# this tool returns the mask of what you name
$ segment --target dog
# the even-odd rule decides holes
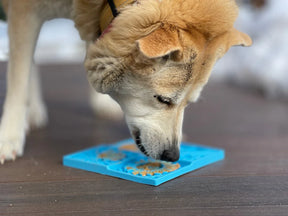
[[[238,14],[238,8],[234,0],[183,0],[179,1],[171,0],[115,0],[114,2],[102,0],[1,0],[7,15],[10,41],[10,57],[8,67],[8,85],[0,129],[0,156],[2,165],[7,160],[14,160],[23,153],[26,132],[32,127],[41,127],[47,123],[46,109],[43,101],[37,72],[33,65],[33,56],[38,35],[42,24],[47,20],[62,17],[72,19],[81,37],[86,43],[87,51],[84,65],[86,69],[88,81],[97,92],[110,95],[121,107],[131,134],[140,150],[145,154],[155,159],[170,161],[175,161],[179,159],[179,145],[181,140],[184,109],[189,103],[196,102],[203,88],[208,81],[211,70],[216,61],[226,53],[232,45],[250,46],[252,42],[250,37],[234,28],[233,24]]]

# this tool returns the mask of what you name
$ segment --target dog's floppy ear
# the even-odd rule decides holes
[[[229,40],[229,47],[234,46],[251,46],[252,44],[252,39],[246,34],[241,32],[234,28],[229,32],[229,37],[228,42]]]
[[[142,54],[149,58],[155,58],[159,57],[164,56],[172,52],[181,50],[182,48],[179,39],[177,29],[165,28],[160,27],[148,35],[138,40],[138,47]]]

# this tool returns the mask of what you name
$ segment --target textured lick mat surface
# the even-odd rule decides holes
[[[140,152],[134,144],[133,140],[129,139],[110,145],[103,145],[97,146],[74,153],[67,155],[63,157],[63,164],[66,166],[85,170],[129,180],[140,183],[152,185],[156,186],[184,174],[218,161],[224,159],[225,155],[225,150],[183,142],[182,141],[179,161],[173,163],[156,160],[147,157]]]

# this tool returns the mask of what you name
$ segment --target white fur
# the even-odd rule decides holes
[[[197,102],[199,98],[204,86],[200,86],[193,91],[191,96],[190,97],[189,103],[190,102]]]
[[[122,118],[123,117],[123,113],[120,107],[110,96],[106,94],[102,94],[97,92],[93,89],[91,87],[90,94],[90,102],[93,109],[96,115],[100,115],[102,117],[109,119],[117,120]]]
[[[43,100],[42,93],[41,85],[40,76],[37,66],[33,64],[31,71],[29,94],[30,95],[28,103],[28,116],[29,128],[39,128],[44,127],[48,123],[48,119],[47,110]]]
[[[3,113],[0,126],[0,158],[2,164],[5,159],[15,159],[16,155],[21,156],[23,153],[25,138],[25,133],[29,127],[26,116],[27,116],[29,83],[30,72],[32,65],[32,61],[35,47],[41,24],[41,21],[36,19],[36,17],[32,15],[30,16],[23,15],[22,17],[9,16],[9,23],[18,22],[18,26],[12,24],[9,29],[10,43],[9,42],[10,50],[10,60],[8,66],[8,84],[7,93],[5,101]],[[24,28],[20,29],[21,35],[21,41],[17,36],[17,31],[19,34],[19,26]],[[26,31],[28,27],[30,31]]]
[[[167,105],[159,103],[157,99],[153,98],[153,94],[146,89],[134,87],[134,91],[135,95],[118,95],[114,97],[119,101],[122,108],[125,114],[125,118],[128,126],[131,132],[132,137],[136,138],[132,131],[139,130],[140,132],[141,144],[145,149],[147,154],[153,158],[160,159],[161,154],[164,150],[168,150],[176,146],[179,148],[180,142],[182,138],[182,127],[184,112],[184,107],[180,107],[176,106],[173,108],[167,110]]]
[[[23,11],[19,13],[8,12],[9,38],[9,55],[7,91],[4,106],[3,112],[0,124],[0,163],[3,164],[5,160],[13,160],[18,156],[22,156],[25,142],[25,137],[30,128],[37,128],[45,126],[48,122],[47,111],[42,97],[40,80],[37,68],[33,63],[33,58],[36,44],[41,27],[44,21],[52,18],[63,17],[69,18],[71,15],[72,0],[42,0],[40,7],[36,9],[31,6],[31,12]],[[99,94],[92,96],[91,103],[96,111],[102,111],[106,117],[119,118],[119,106],[106,96]],[[97,106],[95,103],[101,101]]]

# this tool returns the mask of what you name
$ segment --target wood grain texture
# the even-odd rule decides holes
[[[88,102],[88,83],[85,77],[85,73],[81,65],[45,65],[40,67],[43,76],[44,94],[48,105],[50,121],[47,128],[32,132],[28,137],[24,157],[18,159],[14,162],[7,162],[4,166],[0,166],[0,215],[27,215],[31,216],[42,215],[78,215],[129,215],[145,216],[150,215],[162,216],[179,215],[223,216],[258,215],[264,216],[287,215],[288,207],[288,104],[283,102],[267,101],[259,95],[225,85],[210,83],[204,91],[201,101],[188,107],[185,116],[183,131],[187,140],[207,145],[225,148],[227,158],[223,161],[180,177],[157,187],[149,186],[88,172],[65,167],[61,163],[63,155],[97,144],[114,142],[129,137],[129,133],[124,121],[109,121],[94,117]],[[6,63],[0,63],[0,103],[2,108],[5,92],[5,77]]]

